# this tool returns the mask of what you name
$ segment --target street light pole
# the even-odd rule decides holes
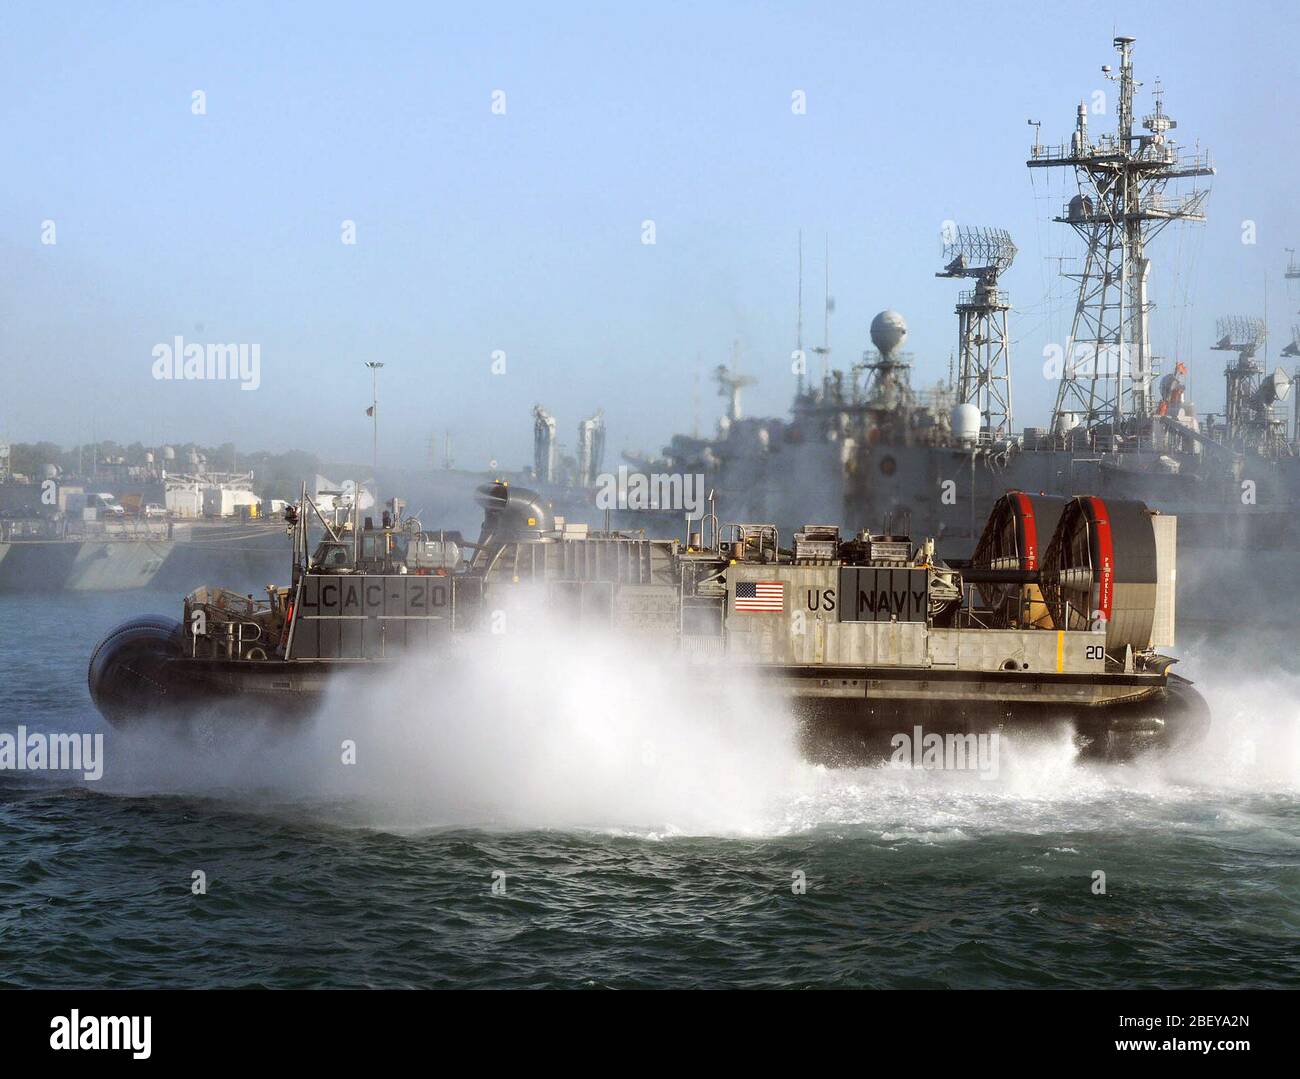
[[[372,483],[374,483],[376,505],[378,502],[377,467],[378,435],[378,418],[377,385],[378,370],[384,366],[383,362],[367,361],[365,366],[372,370],[372,405],[370,411],[373,424],[372,465]]]

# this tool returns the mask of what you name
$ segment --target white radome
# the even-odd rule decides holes
[[[971,403],[961,403],[952,409],[950,415],[950,423],[954,437],[960,443],[965,444],[977,442],[982,422],[982,415],[979,408]]]
[[[870,328],[872,342],[882,355],[888,356],[900,348],[907,336],[907,325],[902,315],[893,310],[886,310],[879,313],[873,318]]]

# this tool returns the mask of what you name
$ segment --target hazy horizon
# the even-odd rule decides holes
[[[1038,119],[1045,144],[1068,140],[1077,104],[1106,89],[1107,112],[1088,117],[1093,131],[1112,131],[1114,86],[1101,78],[1116,32],[1134,36],[1141,118],[1159,77],[1180,143],[1210,149],[1216,169],[1203,226],[1172,227],[1152,245],[1155,352],[1190,366],[1190,396],[1202,412],[1221,410],[1223,356],[1209,350],[1219,315],[1268,313],[1275,364],[1300,306],[1282,278],[1287,247],[1300,247],[1300,152],[1289,126],[1300,107],[1294,7],[1109,3],[1061,36],[1059,12],[1024,3],[997,8],[723,5],[706,11],[675,3],[646,12],[569,5],[553,13],[499,5],[493,18],[411,5],[168,8],[143,4],[10,13],[0,96],[10,153],[4,178],[0,441],[201,443],[369,460],[370,360],[381,360],[381,464],[419,466],[450,431],[459,468],[517,468],[531,457],[531,406],[545,404],[571,447],[578,420],[603,407],[611,450],[659,450],[674,431],[711,430],[723,406],[710,375],[740,341],[743,369],[760,380],[744,397],[747,415],[784,414],[793,392],[797,235],[804,235],[804,344],[822,342],[823,244],[830,235],[833,360],[846,367],[867,347],[871,315],[890,306],[907,317],[918,387],[945,376],[956,339],[956,282],[939,279],[943,222],[1009,228],[1020,254],[1003,281],[1011,296],[1016,429],[1045,422],[1055,388],[1041,376],[1042,347],[1067,336],[1074,297],[1055,260],[1083,253],[1074,232],[1050,220],[1073,192],[1066,177],[1024,167]],[[188,343],[257,345],[260,385],[154,379],[154,348],[180,336]]]

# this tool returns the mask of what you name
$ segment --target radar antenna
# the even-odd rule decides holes
[[[1292,340],[1283,349],[1281,355],[1287,358],[1293,358],[1300,357],[1300,324],[1293,324],[1291,328]]]
[[[957,403],[979,407],[983,428],[992,439],[1009,436],[1013,428],[1010,365],[1010,344],[1007,328],[1007,312],[1010,306],[1006,292],[998,288],[999,276],[1010,267],[1018,251],[1007,231],[1000,229],[958,227],[953,238],[944,245],[943,257],[948,263],[936,277],[973,279],[976,287],[959,293],[957,305],[960,356],[957,383]]]
[[[1237,359],[1226,368],[1225,441],[1262,453],[1275,453],[1285,441],[1286,419],[1279,421],[1272,416],[1272,406],[1287,397],[1291,378],[1280,368],[1267,378],[1263,378],[1263,368],[1256,357],[1259,346],[1266,339],[1267,331],[1263,319],[1244,316],[1227,316],[1217,320],[1214,350],[1236,353]]]

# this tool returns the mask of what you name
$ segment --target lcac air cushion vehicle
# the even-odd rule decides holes
[[[493,629],[494,616],[530,585],[550,611],[570,617],[585,629],[678,650],[692,663],[747,670],[793,707],[809,758],[835,764],[875,757],[894,733],[1055,729],[1070,723],[1084,752],[1107,757],[1197,738],[1208,724],[1208,709],[1190,682],[1169,671],[1174,660],[1155,651],[1174,643],[1176,519],[1149,511],[1142,503],[1008,494],[998,501],[972,558],[960,564],[937,559],[932,542],[810,524],[785,547],[771,524],[720,525],[712,509],[681,540],[653,540],[622,532],[596,532],[553,518],[533,492],[497,483],[478,489],[485,519],[477,542],[385,514],[380,526],[354,521],[341,530],[324,522],[307,496],[287,512],[295,537],[290,585],[269,587],[266,601],[208,586],[186,596],[182,620],[152,616],[124,623],[98,644],[89,664],[89,692],[104,717],[118,725],[149,713],[186,714],[213,702],[236,702],[235,712],[309,716],[330,681],[349,671],[390,671],[396,662],[419,663],[419,653],[459,648]],[[306,526],[313,515],[326,527],[325,539],[309,552]]]

